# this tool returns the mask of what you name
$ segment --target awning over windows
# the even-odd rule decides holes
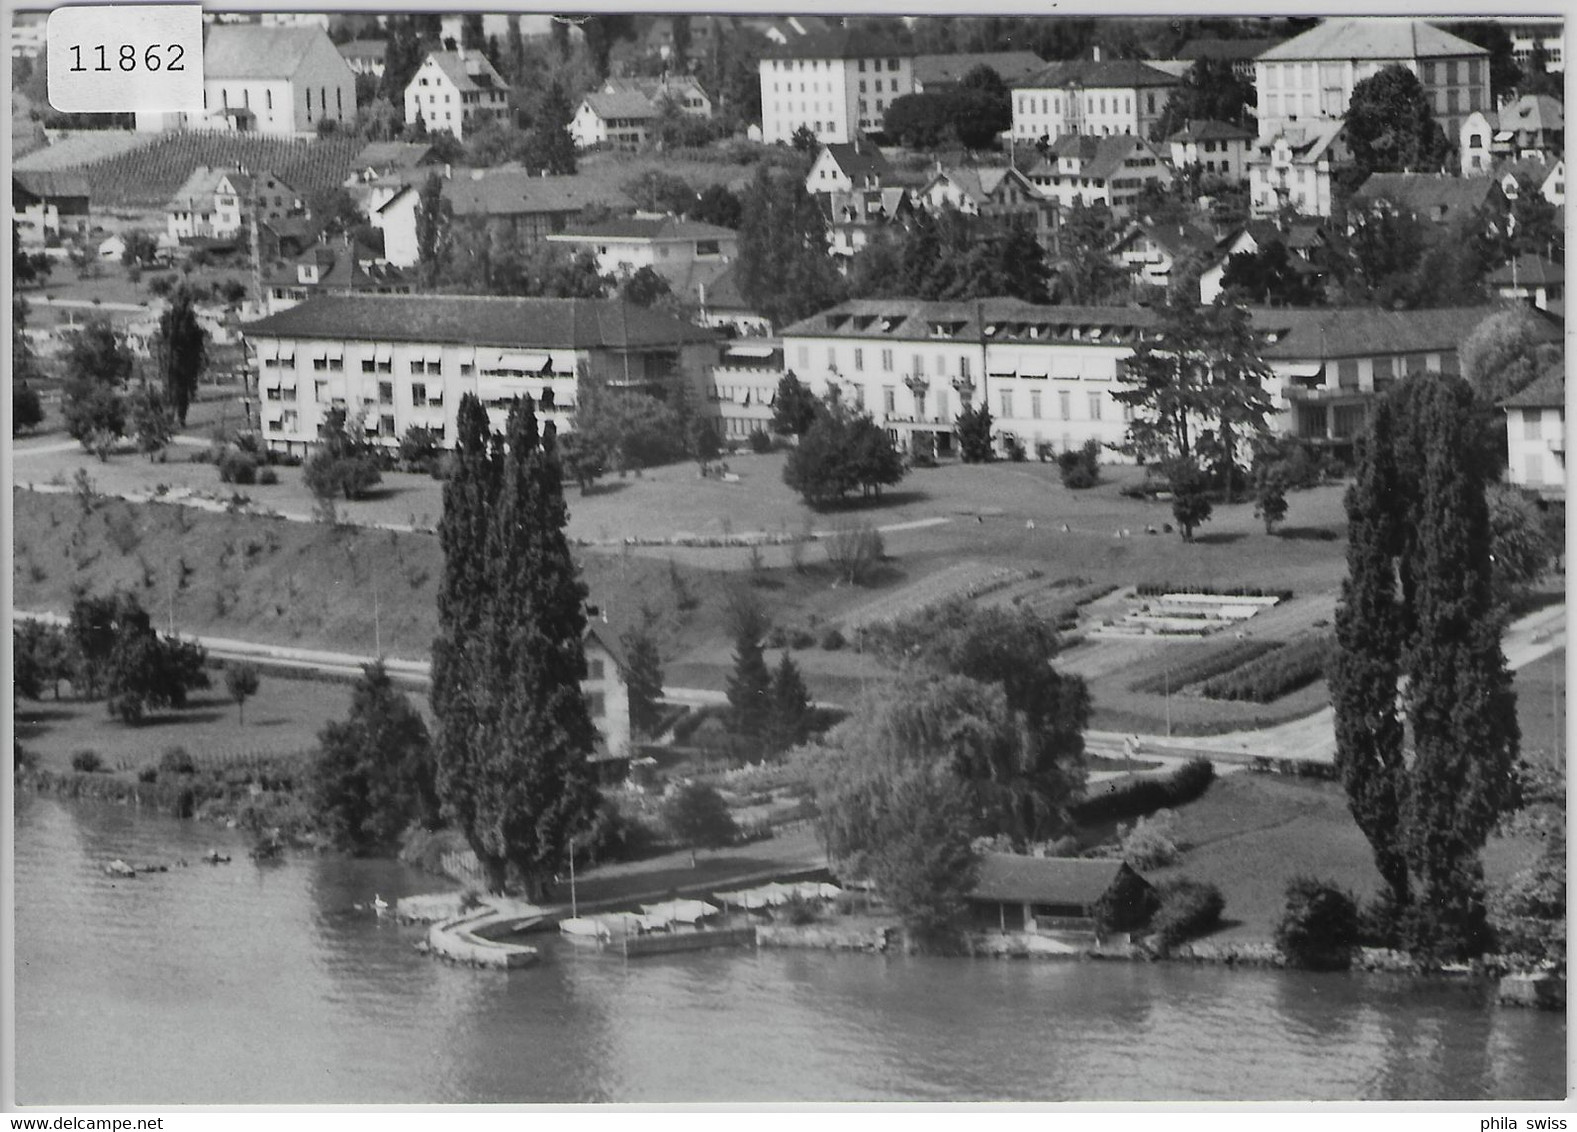
[[[539,353],[504,355],[500,362],[501,368],[521,371],[529,373],[541,373],[550,369],[551,365],[550,355]]]
[[[776,347],[751,345],[749,346],[733,346],[726,351],[730,357],[754,358],[772,358],[777,351]]]
[[[1298,362],[1282,363],[1277,367],[1284,375],[1292,377],[1312,377],[1320,375],[1326,366],[1323,361],[1308,361],[1306,362]]]

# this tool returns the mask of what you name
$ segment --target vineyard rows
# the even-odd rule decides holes
[[[249,170],[269,170],[306,198],[315,191],[339,185],[349,176],[352,162],[363,143],[355,138],[337,137],[315,140],[298,140],[242,134],[187,131],[167,134],[145,146],[82,164],[73,169],[88,178],[94,208],[135,207],[163,207],[198,166],[241,166]]]

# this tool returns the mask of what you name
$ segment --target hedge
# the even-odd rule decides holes
[[[1211,646],[1197,651],[1183,663],[1157,674],[1132,683],[1128,688],[1135,693],[1158,694],[1169,689],[1174,692],[1190,685],[1199,683],[1231,671],[1265,654],[1281,647],[1281,642],[1256,639],[1235,642],[1222,646]]]
[[[1136,586],[1136,595],[1142,597],[1153,597],[1173,593],[1233,597],[1274,597],[1281,601],[1289,600],[1295,595],[1291,589],[1269,589],[1251,586],[1219,587],[1206,585],[1165,582],[1161,583],[1142,583]]]
[[[1267,703],[1323,678],[1334,642],[1333,636],[1326,634],[1301,639],[1204,683],[1199,690],[1205,697],[1220,700],[1246,700],[1258,703]]]
[[[1214,767],[1207,758],[1195,757],[1166,777],[1147,777],[1128,780],[1074,804],[1069,813],[1077,824],[1086,825],[1150,814],[1161,809],[1175,807],[1197,799],[1208,789],[1214,778]]]

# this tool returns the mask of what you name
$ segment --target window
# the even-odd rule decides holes
[[[378,400],[380,404],[392,404],[393,400],[393,382],[378,382]]]
[[[837,372],[836,353],[836,348],[832,346],[827,346],[827,367],[829,371]]]
[[[895,389],[891,386],[886,386],[883,390],[883,406],[885,414],[891,414],[895,412]]]
[[[587,679],[599,681],[605,679],[605,661],[601,658],[588,658],[587,662],[588,674]]]
[[[344,369],[344,364],[342,356],[331,357],[328,361],[328,367],[331,372],[342,372]]]
[[[1523,440],[1534,441],[1542,440],[1542,412],[1538,410],[1524,410],[1522,414],[1523,420]]]
[[[421,405],[425,403],[427,398],[425,383],[413,383],[411,388],[412,390],[412,401],[414,405]]]
[[[923,356],[916,353],[913,357],[912,373],[916,376],[924,376],[925,370]]]
[[[881,367],[884,372],[891,372],[893,368],[893,352],[890,348],[881,350]]]
[[[854,348],[853,355],[854,368],[857,373],[863,371],[863,348]]]
[[[959,377],[966,379],[970,378],[971,374],[970,359],[966,356],[959,357]]]
[[[1041,419],[1042,415],[1042,397],[1040,391],[1032,391],[1030,395],[1030,414],[1033,419]]]
[[[600,692],[587,693],[588,709],[593,718],[602,717],[606,714],[605,703],[605,694]]]
[[[1098,393],[1093,393],[1088,396],[1089,406],[1089,419],[1093,421],[1098,421],[1102,419],[1102,407],[1103,395]]]
[[[803,371],[808,371],[810,367],[810,361],[809,346],[798,346],[797,353],[799,367]]]
[[[395,417],[391,414],[380,415],[378,427],[378,435],[386,437],[393,437],[395,434]]]
[[[1013,411],[1013,400],[1011,391],[1003,391],[999,394],[1000,402],[1000,415],[1004,418],[1012,418],[1014,414]]]
[[[1066,420],[1071,419],[1071,394],[1065,390],[1058,393],[1059,405],[1059,411],[1061,419]]]
[[[475,372],[475,367],[474,363],[461,362],[460,371],[461,376],[472,376]]]
[[[1357,389],[1359,385],[1358,370],[1356,359],[1340,359],[1337,363],[1338,386],[1343,389]]]
[[[315,357],[313,360],[313,369],[316,371],[327,371],[328,365],[326,357]]]

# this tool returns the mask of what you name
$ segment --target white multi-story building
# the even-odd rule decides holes
[[[208,28],[203,51],[204,109],[200,112],[135,112],[136,128],[140,131],[163,131],[181,129],[223,129],[288,137],[314,137],[325,122],[350,124],[357,115],[355,75],[322,27],[216,23]]]
[[[502,429],[510,402],[525,394],[537,399],[542,417],[561,430],[572,429],[579,379],[702,402],[717,351],[713,332],[644,308],[616,301],[433,295],[361,295],[317,297],[243,327],[259,393],[263,436],[270,449],[300,453],[313,443],[333,410],[343,411],[374,442],[391,448],[412,425],[427,428],[445,445],[452,444],[460,398],[475,393],[491,411],[494,427]]]
[[[1181,83],[1178,77],[1141,62],[1129,60],[1102,60],[1098,57],[1051,64],[1035,76],[1012,86],[1012,135],[1017,142],[1055,141],[1066,135],[1104,136],[1125,135],[1148,138],[1152,127],[1164,111],[1173,90]]]
[[[1563,51],[1564,25],[1557,21],[1534,22],[1530,21],[1505,22],[1512,41],[1514,59],[1524,67],[1532,57],[1536,47],[1542,48],[1545,55],[1545,69],[1547,73],[1564,73],[1564,55]]]
[[[1526,95],[1501,105],[1500,110],[1476,111],[1464,119],[1458,136],[1461,173],[1464,177],[1488,173],[1504,160],[1529,160],[1546,161],[1558,158],[1564,151],[1564,110],[1559,101],[1547,95]]]
[[[1121,458],[1109,447],[1122,443],[1134,411],[1112,397],[1136,345],[1155,332],[1159,313],[1140,307],[1040,306],[1007,298],[971,302],[924,302],[898,299],[848,301],[783,330],[783,365],[821,397],[834,390],[844,402],[869,413],[904,448],[929,447],[944,455],[955,451],[954,424],[964,406],[989,409],[999,447],[1012,438],[1033,453],[1041,443],[1063,452],[1095,439],[1111,460]],[[1458,344],[1498,308],[1409,311],[1274,308],[1249,312],[1273,374],[1265,387],[1274,404],[1273,428],[1318,443],[1349,447],[1364,428],[1373,399],[1404,375],[1427,372],[1456,373]],[[1547,319],[1547,334],[1558,341],[1561,328]]]
[[[1234,181],[1246,180],[1247,158],[1252,149],[1255,135],[1251,130],[1220,121],[1191,119],[1185,122],[1183,127],[1166,139],[1173,167],[1198,166],[1203,173]]]
[[[1339,119],[1329,122],[1317,122],[1305,127],[1290,127],[1281,133],[1257,142],[1247,161],[1251,214],[1257,217],[1274,215],[1286,208],[1305,216],[1330,216],[1332,207],[1332,172],[1334,167],[1350,160],[1350,153],[1343,138],[1344,120]]]
[[[1258,103],[1258,136],[1262,143],[1290,128],[1303,128],[1344,118],[1355,86],[1390,65],[1401,65],[1416,74],[1448,139],[1455,139],[1467,114],[1491,107],[1488,51],[1420,20],[1366,17],[1329,20],[1262,53],[1255,61],[1255,85]]]
[[[1173,170],[1157,148],[1142,137],[1129,134],[1097,137],[1069,134],[1058,139],[1048,149],[1043,159],[1029,171],[1028,178],[1044,198],[1056,201],[1059,206],[1106,204],[1117,217],[1126,217],[1145,184],[1169,185],[1173,179]]]
[[[659,111],[651,99],[638,91],[620,90],[612,93],[600,91],[585,95],[569,126],[569,132],[576,145],[583,149],[599,146],[609,146],[619,149],[635,149],[647,143]]]
[[[167,233],[172,240],[201,238],[226,239],[237,234],[249,220],[254,208],[261,221],[274,221],[302,213],[305,204],[295,190],[266,170],[254,175],[243,170],[198,166],[166,206]]]
[[[470,51],[430,52],[413,75],[404,92],[405,121],[409,124],[421,119],[431,132],[448,131],[458,140],[490,123],[508,121],[508,86],[481,51]]]
[[[1506,412],[1508,460],[1506,478],[1510,483],[1548,497],[1564,500],[1566,483],[1564,456],[1564,362],[1557,362],[1530,385],[1501,403]]]
[[[623,277],[649,267],[672,283],[685,277],[697,262],[717,263],[732,260],[737,254],[737,234],[734,230],[666,215],[638,215],[633,217],[612,219],[585,227],[572,226],[560,233],[548,235],[546,240],[592,250],[597,257],[598,271],[603,274]]]
[[[788,143],[801,127],[809,129],[823,143],[849,143],[863,133],[880,132],[886,111],[896,99],[914,93],[913,55],[885,41],[863,33],[841,30],[797,38],[759,60],[763,140],[768,143]]]

